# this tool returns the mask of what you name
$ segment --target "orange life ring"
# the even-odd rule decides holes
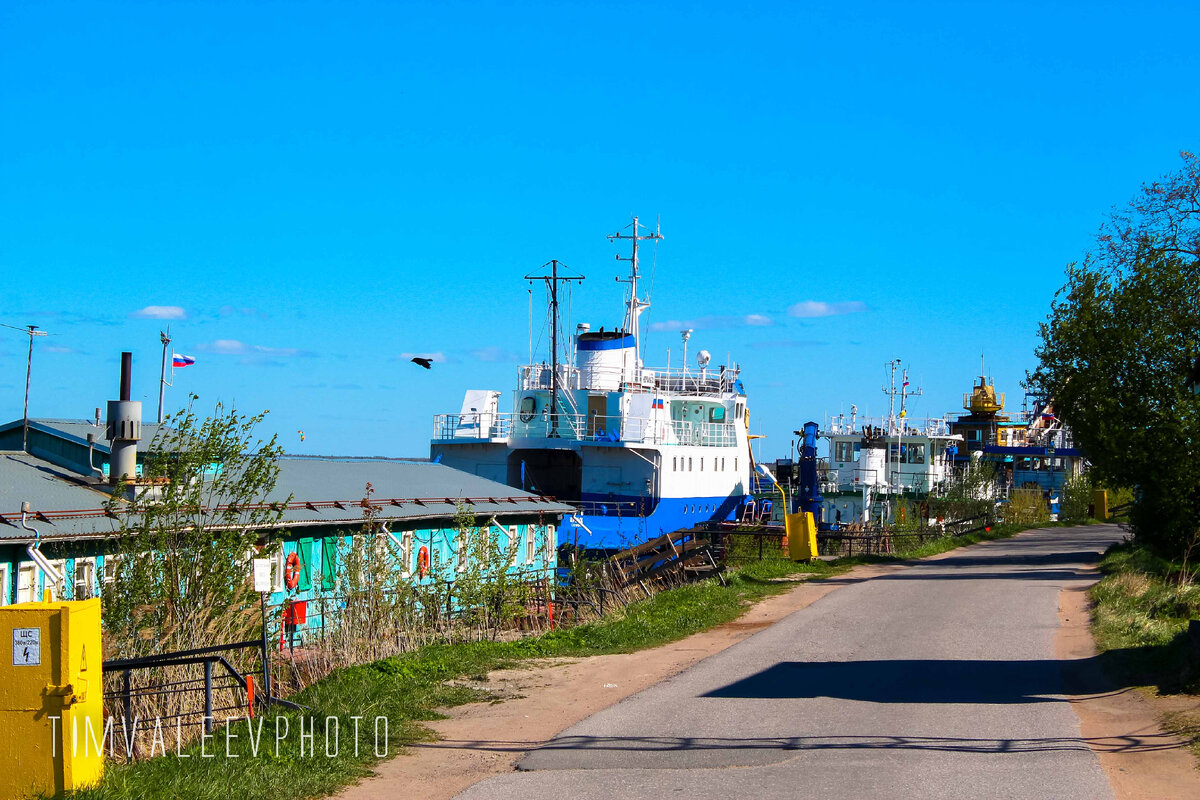
[[[297,587],[301,570],[301,564],[299,556],[296,552],[292,552],[287,555],[285,562],[284,579],[285,586],[289,589],[294,589]]]
[[[428,574],[430,559],[428,547],[423,546],[419,548],[417,563],[417,570],[419,577],[423,578]]]

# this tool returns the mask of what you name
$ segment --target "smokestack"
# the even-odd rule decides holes
[[[122,352],[121,357],[120,390],[119,401],[126,402],[131,400],[131,382],[132,352]]]
[[[131,390],[132,353],[122,351],[121,358],[120,399],[108,401],[106,437],[110,442],[110,483],[115,484],[122,479],[131,480],[136,479],[136,462],[137,442],[141,439],[140,426],[142,411],[141,402],[130,400]]]

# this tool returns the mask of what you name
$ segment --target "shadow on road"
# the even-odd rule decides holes
[[[702,695],[709,698],[778,699],[831,698],[880,703],[958,703],[997,704],[1060,701],[1064,688],[1060,662],[1053,660],[1017,660],[1007,661],[888,659],[890,660],[781,662],[748,677]]]
[[[1018,738],[978,738],[889,735],[857,736],[727,737],[630,736],[626,737],[564,736],[545,742],[521,740],[442,740],[408,745],[415,749],[458,749],[491,752],[560,751],[595,752],[668,752],[772,750],[785,751],[842,750],[915,750],[997,754],[1064,751],[1145,752],[1178,749],[1183,745],[1165,733],[1134,736],[1097,738],[1069,737]]]

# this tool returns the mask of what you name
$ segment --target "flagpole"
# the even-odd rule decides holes
[[[166,383],[166,377],[167,355],[168,346],[172,340],[169,335],[169,325],[166,332],[160,332],[160,339],[163,347],[162,354],[162,360],[160,378],[160,389],[159,393],[157,423],[162,424],[164,415],[164,398]]]

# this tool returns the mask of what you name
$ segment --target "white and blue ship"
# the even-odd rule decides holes
[[[631,234],[615,234],[609,238],[632,242],[631,268],[623,324],[617,329],[593,331],[587,323],[578,325],[559,363],[557,293],[560,278],[557,261],[546,278],[551,294],[552,343],[549,361],[520,366],[510,412],[499,411],[501,391],[467,390],[461,413],[436,416],[430,456],[446,465],[569,503],[578,510],[559,526],[559,544],[590,550],[615,550],[703,522],[735,519],[748,491],[751,471],[745,391],[736,365],[712,366],[707,351],[698,352],[694,369],[687,364],[686,348],[690,331],[684,331],[684,367],[646,369],[641,359],[639,317],[650,304],[639,297],[638,242],[662,238],[657,232],[643,234],[635,216]]]

